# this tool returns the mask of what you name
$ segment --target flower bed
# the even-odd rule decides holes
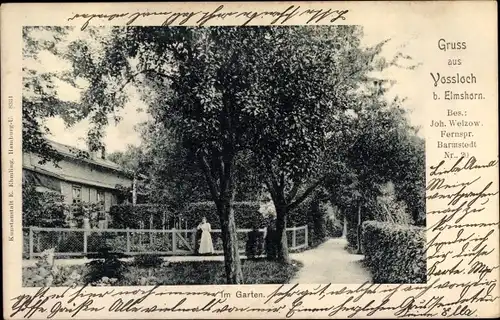
[[[363,223],[362,243],[365,260],[367,266],[371,272],[374,282],[379,283],[425,283],[426,281],[425,229],[412,226],[404,226],[390,223],[371,221],[367,221]]]

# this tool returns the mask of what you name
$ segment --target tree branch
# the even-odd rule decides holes
[[[296,196],[301,182],[300,179],[297,179],[297,180],[293,182],[293,186],[288,197],[287,198],[287,203],[291,202]]]
[[[301,203],[326,179],[326,177],[323,177],[313,184],[299,197],[292,203],[288,205],[288,210],[290,211],[294,209]]]
[[[274,203],[276,203],[277,200],[274,188],[273,189],[272,183],[268,180],[270,179],[266,179],[265,183],[268,189],[270,194],[271,194],[271,198]]]
[[[209,186],[210,192],[215,202],[216,202],[220,201],[219,197],[220,193],[217,183],[213,178],[210,167],[206,159],[203,155],[199,154],[198,157],[200,164],[201,167],[204,173],[206,179]]]
[[[270,183],[269,187],[272,189],[275,195],[276,199],[280,192],[280,187],[277,181],[277,179],[273,171],[272,172],[272,168],[267,167],[266,170],[268,173],[268,179]]]
[[[281,188],[283,191],[284,193],[285,180],[285,174],[282,172],[281,171],[280,177],[279,184]],[[283,198],[284,196],[284,195],[283,193]]]

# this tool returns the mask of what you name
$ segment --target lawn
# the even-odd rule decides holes
[[[207,261],[197,262],[183,262],[165,263],[159,267],[143,267],[135,265],[131,263],[126,263],[125,271],[123,273],[123,279],[113,284],[122,286],[139,285],[202,285],[225,284],[225,276],[224,263],[220,261]],[[300,262],[294,261],[288,265],[262,259],[257,260],[242,260],[242,271],[244,276],[245,284],[279,284],[288,283],[302,266]],[[37,273],[37,267],[25,267],[23,270],[23,286],[31,286],[32,281],[30,281]],[[65,266],[64,274],[68,275],[75,271],[80,275],[84,275],[88,273],[88,267],[84,265],[76,266]],[[55,283],[52,285],[63,285]]]

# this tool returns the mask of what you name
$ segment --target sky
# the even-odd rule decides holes
[[[123,118],[117,125],[112,120],[106,131],[104,142],[108,153],[116,151],[124,151],[128,145],[139,145],[141,141],[138,133],[135,129],[136,125],[148,119],[147,106],[140,100],[139,95],[133,86],[128,86],[127,91],[131,100],[117,114]],[[388,93],[388,99],[395,96],[406,97],[405,108],[411,110],[409,117],[410,122],[414,125],[423,127],[425,118],[423,108],[415,105],[417,93],[417,87],[410,85],[415,76],[415,71],[392,67],[381,75],[396,80],[395,84]],[[385,46],[381,54],[390,60],[396,53],[400,51],[415,58],[418,63],[418,35],[414,34],[403,35],[399,32],[385,29],[364,29],[363,45],[372,45],[386,39],[391,39]],[[48,119],[46,123],[52,134],[47,137],[58,142],[80,148],[86,149],[85,139],[89,121],[84,120],[68,128],[60,117]],[[47,52],[43,52],[39,56],[38,61],[25,61],[26,65],[40,70],[56,72],[70,69],[68,63]],[[78,101],[80,91],[61,81],[56,83],[60,99],[71,101]],[[69,34],[67,41],[80,38],[85,38],[86,34],[76,30]],[[44,38],[47,34],[39,33],[39,37]],[[59,45],[64,46],[65,42]]]

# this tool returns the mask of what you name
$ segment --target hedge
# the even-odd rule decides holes
[[[110,210],[111,222],[110,226],[113,228],[122,229],[128,228],[135,229],[139,229],[141,221],[145,223],[147,228],[149,229],[149,225],[150,217],[153,216],[153,223],[155,228],[161,228],[163,216],[164,213],[167,213],[167,218],[173,215],[167,208],[156,204],[140,204],[134,206],[130,204],[122,204],[120,205],[115,205],[111,206]]]
[[[259,211],[261,203],[259,202],[234,202],[233,205],[235,221],[237,228],[262,228],[266,226],[264,216]],[[183,216],[188,222],[188,226],[195,227],[200,223],[203,217],[206,217],[207,221],[211,224],[212,229],[220,229],[220,221],[215,204],[214,202],[199,202],[197,203],[191,203],[183,212]]]
[[[220,220],[214,202],[208,201],[206,202],[189,203],[185,209],[177,213],[172,212],[168,208],[153,204],[133,206],[129,204],[115,205],[110,208],[111,224],[111,228],[123,229],[127,228],[136,229],[140,229],[140,221],[145,222],[145,228],[149,229],[149,222],[150,216],[153,216],[153,228],[162,229],[162,219],[165,212],[167,218],[179,217],[183,218],[182,228],[186,221],[188,228],[195,228],[201,221],[204,216],[211,225],[212,229],[220,229]],[[300,226],[307,224],[309,229],[309,242],[311,246],[318,245],[328,238],[332,232],[341,234],[341,229],[332,231],[332,226],[327,227],[327,214],[326,207],[312,201],[306,201],[288,215],[287,227]],[[234,202],[233,205],[235,217],[235,222],[238,229],[244,229],[265,228],[268,224],[268,220],[259,210],[261,206],[261,202]]]
[[[366,264],[372,274],[373,281],[376,283],[426,283],[427,280],[425,247],[426,243],[425,238],[425,229],[420,227],[399,225],[385,222],[371,221],[365,221],[362,227],[362,246]]]
[[[132,228],[140,228],[140,220],[146,224],[145,228],[149,228],[149,222],[150,216],[153,216],[153,224],[154,228],[161,228],[164,212],[167,218],[180,217],[187,221],[188,228],[194,228],[200,223],[202,218],[206,217],[207,221],[211,224],[212,229],[220,229],[220,221],[214,202],[200,202],[189,204],[183,211],[176,213],[172,212],[168,208],[153,204],[144,204],[133,206],[129,204],[119,205],[115,205],[110,208],[110,215],[112,220],[111,227],[119,229]],[[262,228],[266,226],[264,216],[259,212],[260,206],[260,202],[234,202],[233,205],[237,228]]]

